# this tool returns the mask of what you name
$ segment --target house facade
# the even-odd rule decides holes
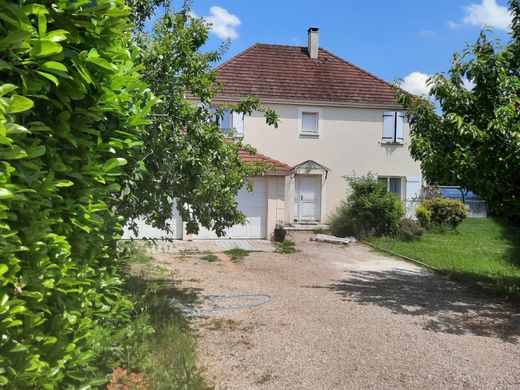
[[[218,80],[224,88],[214,101],[215,105],[239,102],[243,97],[254,96],[260,98],[262,104],[275,110],[280,119],[278,128],[268,126],[261,112],[246,116],[230,113],[222,121],[222,128],[233,128],[238,136],[258,150],[257,156],[242,157],[273,162],[274,170],[265,177],[254,178],[254,192],[241,191],[238,196],[239,205],[248,218],[248,224],[228,229],[227,238],[270,238],[276,223],[299,224],[326,223],[329,215],[345,197],[348,189],[344,176],[373,174],[386,183],[388,190],[396,193],[411,213],[421,189],[422,181],[419,163],[412,159],[409,152],[409,127],[401,106],[396,103],[395,90],[392,85],[320,47],[317,28],[309,28],[307,47],[256,44],[218,67]],[[198,235],[191,237],[180,233],[174,238],[215,238],[214,232],[203,229]]]

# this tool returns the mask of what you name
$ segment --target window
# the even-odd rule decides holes
[[[321,108],[307,107],[299,108],[298,113],[298,117],[299,121],[298,125],[299,129],[299,133],[301,137],[315,138],[319,137],[321,130],[323,115],[322,116],[323,111]]]
[[[402,178],[398,177],[380,177],[377,179],[381,182],[385,183],[388,192],[390,192],[395,193],[401,200],[402,196]]]
[[[318,114],[316,113],[303,112],[302,115],[302,130],[301,132],[305,134],[317,134],[318,132]]]
[[[404,112],[384,112],[383,117],[383,132],[382,143],[395,143],[402,144],[404,141]]]
[[[219,124],[220,129],[227,135],[232,137],[233,133],[236,137],[244,137],[244,115],[239,113],[234,112],[229,110],[224,110],[222,118],[215,116],[215,119]],[[211,108],[211,112],[216,112],[216,108]]]

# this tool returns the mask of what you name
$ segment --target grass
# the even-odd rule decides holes
[[[415,259],[446,273],[460,280],[468,282],[475,286],[509,297],[516,301],[520,301],[520,228],[509,224],[501,220],[489,218],[485,219],[469,218],[464,221],[456,230],[443,232],[439,231],[428,231],[418,240],[410,242],[401,241],[399,238],[387,237],[372,239],[371,242],[378,247]]]
[[[242,261],[243,259],[249,255],[250,251],[244,249],[238,248],[234,248],[229,250],[224,251],[224,253],[230,256],[231,261],[236,262]]]
[[[218,256],[217,256],[214,254],[210,253],[206,255],[199,258],[202,260],[210,262],[214,262],[218,260]]]
[[[206,390],[210,388],[205,382],[201,371],[196,364],[196,342],[188,321],[182,313],[175,309],[173,302],[188,304],[196,301],[197,296],[194,290],[179,288],[168,275],[155,273],[151,257],[142,248],[131,248],[135,251],[130,253],[129,264],[138,264],[138,268],[142,270],[139,274],[133,273],[129,274],[124,288],[134,306],[131,320],[125,328],[116,330],[107,325],[98,327],[96,335],[98,340],[97,345],[98,365],[115,369],[109,389],[123,388],[180,389]],[[146,384],[142,387],[136,386],[136,381]],[[134,376],[134,380],[127,379]]]
[[[295,244],[293,241],[289,240],[285,240],[281,242],[274,242],[275,250],[276,253],[286,254],[298,252],[297,251],[296,247],[295,249]]]
[[[320,228],[313,229],[313,233],[316,234],[331,234],[331,233],[330,229],[326,228],[324,228],[320,227]]]

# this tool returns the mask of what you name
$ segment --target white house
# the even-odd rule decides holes
[[[348,186],[343,176],[373,174],[387,183],[388,190],[397,193],[410,211],[420,191],[422,182],[419,163],[412,159],[409,152],[409,126],[400,105],[396,103],[395,90],[389,83],[318,46],[318,28],[309,28],[308,47],[256,44],[216,68],[223,89],[215,101],[216,105],[236,102],[247,96],[255,96],[278,113],[280,120],[278,129],[266,125],[262,113],[244,117],[231,113],[223,122],[222,127],[233,127],[246,143],[256,148],[258,152],[256,158],[273,163],[276,169],[268,176],[255,179],[255,187],[252,194],[242,190],[238,196],[239,205],[248,217],[248,224],[228,229],[227,238],[269,238],[278,220],[287,224],[325,222],[329,214],[345,196]],[[178,221],[179,231],[174,238],[206,238],[215,237],[214,233],[203,229],[198,236],[189,237],[183,233]]]

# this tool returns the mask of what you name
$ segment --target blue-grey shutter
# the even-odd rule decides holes
[[[234,130],[235,128],[235,133],[237,137],[243,137],[244,133],[244,114],[235,112],[233,112],[232,115],[232,123]]]
[[[214,107],[210,107],[209,110],[212,115],[211,116],[211,121],[216,122],[218,122],[218,117],[217,119],[216,113],[217,109]]]
[[[396,122],[395,142],[399,143],[403,143],[404,141],[404,113],[402,112],[396,112]]]
[[[395,112],[384,112],[383,117],[383,133],[382,142],[385,143],[391,143],[395,142]]]

